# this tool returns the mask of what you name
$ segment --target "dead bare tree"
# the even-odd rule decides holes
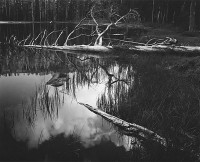
[[[108,22],[108,24],[105,29],[102,30],[102,28],[106,25],[104,24],[100,24],[98,21],[99,17],[101,17],[100,15],[105,11],[101,9],[97,9],[99,8],[95,6],[93,6],[89,12],[87,14],[75,27],[68,35],[65,42],[63,46],[68,46],[68,41],[75,39],[81,36],[93,36],[91,37],[97,36],[96,40],[95,38],[94,46],[102,46],[103,39],[103,35],[113,26],[116,26],[121,23],[125,22],[129,19],[133,18],[136,21],[140,20],[140,16],[139,13],[135,10],[131,10],[126,14],[122,16],[120,16],[116,13],[115,13],[113,8],[111,6],[110,12],[107,12],[108,16],[109,15],[107,20]],[[43,36],[41,37],[42,34],[42,33],[40,33],[27,45],[33,45],[37,46],[37,44],[34,44],[36,40],[40,37],[42,38],[44,39],[44,43],[39,45],[48,46],[57,46],[58,39],[60,38],[63,33],[64,29],[63,30],[53,31],[48,34],[47,34],[45,38],[44,37],[46,33],[44,32],[43,32]],[[85,27],[86,23],[89,19],[90,21],[90,23],[95,25],[95,29],[97,30],[91,32],[89,35],[85,34],[76,35],[75,37],[71,38],[71,37],[77,30],[82,29]],[[54,43],[50,45],[48,43],[48,39],[53,33],[57,33],[55,32],[60,32],[59,36],[58,37]],[[112,21],[115,19],[115,22]],[[26,45],[28,44],[23,44]]]
[[[109,10],[103,9],[97,6],[93,6],[89,12],[86,15],[74,28],[68,35],[63,45],[58,45],[58,41],[66,29],[61,30],[53,31],[48,34],[46,30],[30,40],[30,36],[21,41],[18,41],[18,45],[24,44],[21,46],[27,47],[43,49],[59,50],[65,50],[79,52],[100,52],[107,53],[119,51],[124,49],[136,53],[140,52],[145,53],[156,53],[154,52],[163,53],[167,53],[170,51],[177,53],[189,55],[198,55],[200,51],[200,47],[190,46],[175,46],[177,39],[167,37],[163,39],[157,39],[155,38],[151,39],[145,43],[134,42],[130,39],[129,41],[125,40],[106,38],[105,36],[108,31],[112,28],[127,27],[127,23],[131,21],[133,23],[140,22],[140,17],[139,13],[131,8],[129,12],[122,16],[115,12],[115,10],[111,7]],[[69,42],[80,37],[90,37],[91,39],[89,44],[74,45],[72,46]],[[88,25],[95,25],[95,30],[90,33],[91,34],[85,33],[77,34],[76,32],[82,29],[86,29]],[[48,39],[52,34],[57,32],[61,32],[60,33],[53,43],[49,43]],[[112,44],[112,43],[117,41],[118,42],[117,46]],[[38,45],[37,43],[40,37],[40,42]],[[104,16],[107,14],[107,17]]]

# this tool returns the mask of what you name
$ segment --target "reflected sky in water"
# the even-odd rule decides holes
[[[77,141],[76,137],[78,137],[79,143],[84,151],[79,151],[89,159],[94,155],[98,155],[97,161],[102,152],[109,152],[107,158],[116,158],[118,161],[122,157],[128,157],[123,160],[139,159],[152,159],[156,158],[161,159],[174,158],[159,145],[151,148],[152,143],[148,144],[149,140],[144,140],[124,135],[123,130],[106,121],[101,117],[93,113],[79,103],[85,103],[118,117],[126,121],[142,125],[152,130],[157,126],[156,132],[165,135],[160,128],[164,127],[158,123],[166,122],[164,118],[160,118],[160,113],[151,109],[163,104],[163,98],[168,97],[163,105],[162,110],[166,110],[170,104],[176,101],[181,108],[186,105],[184,101],[198,105],[197,98],[192,97],[189,101],[186,94],[192,89],[187,89],[188,81],[172,76],[169,71],[162,67],[162,61],[161,57],[156,59],[148,57],[143,58],[138,56],[126,56],[110,57],[98,55],[95,58],[85,54],[73,54],[65,52],[43,50],[23,49],[18,48],[14,49],[4,49],[5,55],[2,62],[0,81],[0,136],[1,134],[0,142],[3,143],[0,148],[4,153],[9,152],[3,159],[9,159],[10,155],[15,155],[14,159],[23,159],[17,156],[24,154],[32,160],[33,156],[43,161],[48,156],[52,155],[56,150],[63,152],[66,156],[65,150],[66,146],[70,151],[69,142],[65,143],[68,140],[73,143]],[[32,152],[29,154],[26,149],[35,151],[44,155],[36,155]],[[165,96],[173,91],[175,91],[174,96]],[[186,97],[184,100],[181,98],[177,100],[177,96]],[[162,154],[153,155],[158,151],[162,152]],[[181,152],[181,159],[184,158],[184,153]],[[61,160],[71,159],[71,157],[66,157]],[[61,155],[56,155],[55,161]],[[168,152],[173,154],[173,149]],[[25,148],[24,152],[19,149]],[[164,111],[162,117],[167,113]],[[70,139],[71,134],[74,139]],[[13,54],[9,57],[10,52]]]
[[[121,159],[121,153],[124,152],[123,157],[129,157],[124,155],[128,152],[133,160],[149,159],[156,159],[170,161],[169,157],[175,161],[182,160],[186,157],[191,160],[190,154],[190,150],[195,149],[199,152],[199,144],[193,143],[193,138],[188,140],[187,136],[182,139],[182,131],[196,135],[195,131],[200,132],[199,121],[199,97],[200,90],[198,81],[180,75],[176,69],[170,68],[174,66],[174,60],[181,59],[175,56],[151,55],[146,56],[123,52],[118,54],[109,56],[103,53],[93,54],[74,53],[58,51],[44,50],[16,47],[3,42],[0,45],[0,143],[4,143],[0,147],[0,161],[4,153],[8,152],[5,158],[6,160],[10,158],[22,160],[25,154],[29,157],[29,150],[32,150],[30,160],[35,156],[42,161],[48,159],[43,147],[48,152],[51,144],[59,152],[64,149],[59,145],[69,146],[68,138],[73,142],[79,136],[81,146],[91,155],[92,149],[95,156],[108,152],[109,156],[116,157],[117,160]],[[90,111],[85,107],[78,104],[78,102],[84,103],[101,109],[106,112],[129,122],[135,123],[154,131],[163,137],[172,141],[172,148],[166,151],[159,146],[152,147],[152,143],[148,144],[148,140],[140,140],[123,135],[124,132]],[[36,37],[39,33],[45,29],[50,31],[62,29],[67,25],[61,24],[57,25],[52,23],[49,27],[47,24],[23,24],[14,26],[6,25],[1,28],[2,37],[0,41],[5,41],[10,35],[14,34],[21,40],[27,37],[30,32]],[[66,38],[65,36],[73,29],[72,23],[59,40],[58,44],[62,45]],[[73,44],[87,44],[88,40],[83,38],[70,42]],[[54,43],[60,33],[53,33],[49,39],[49,44]],[[43,156],[32,153],[36,150],[45,155]],[[66,157],[61,160],[71,159]],[[70,135],[73,135],[73,139],[70,139]],[[159,155],[158,151],[164,153]],[[192,127],[196,127],[194,132]],[[49,154],[54,153],[54,149]]]
[[[7,77],[1,76],[0,81],[0,90],[1,94],[0,98],[1,110],[0,108],[2,119],[4,113],[6,120],[4,122],[11,123],[13,122],[12,134],[17,141],[22,141],[27,142],[29,148],[37,148],[39,144],[47,140],[52,136],[56,136],[59,134],[63,133],[67,136],[73,134],[79,135],[83,143],[84,147],[90,147],[100,143],[102,139],[110,140],[118,146],[123,145],[128,151],[130,148],[130,141],[129,137],[118,134],[116,129],[110,124],[95,114],[91,112],[84,107],[78,104],[78,102],[86,103],[96,107],[96,103],[99,95],[104,92],[105,84],[94,84],[89,87],[87,86],[79,86],[76,90],[76,98],[66,93],[63,86],[57,88],[50,85],[45,85],[46,83],[52,76],[51,74],[47,75],[21,74],[17,76],[11,76]],[[56,92],[59,102],[58,111],[53,111],[48,115],[41,110],[40,104],[33,104],[34,97],[37,93],[37,101],[41,100],[42,96],[44,92],[44,88],[48,89],[49,98],[54,98]],[[0,126],[3,127],[3,121]]]

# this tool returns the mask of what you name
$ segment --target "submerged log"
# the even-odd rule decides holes
[[[154,132],[146,128],[136,124],[127,122],[121,119],[111,115],[97,108],[95,108],[87,104],[81,103],[79,103],[79,104],[84,106],[94,113],[99,115],[112,123],[121,129],[125,135],[132,136],[136,136],[138,138],[145,140],[152,140],[157,142],[166,147],[167,145],[166,139],[160,136]]]
[[[196,46],[184,46],[164,45],[136,45],[128,47],[126,46],[102,46],[98,45],[92,46],[88,45],[84,45],[64,46],[54,46],[34,45],[24,45],[24,47],[35,48],[42,49],[46,49],[62,51],[75,51],[84,52],[88,52],[108,53],[115,53],[123,51],[127,51],[132,52],[135,54],[150,54],[152,53],[165,54],[183,55],[187,56],[195,56],[200,55],[200,47]]]

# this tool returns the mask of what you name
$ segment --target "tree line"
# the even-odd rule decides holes
[[[196,12],[200,9],[200,2],[196,0],[0,0],[0,21],[63,21],[73,21],[80,20],[90,9],[94,4],[100,5],[104,7],[112,6],[116,6],[118,14],[123,14],[127,12],[130,8],[138,10],[142,17],[142,21],[146,22],[159,23],[163,24],[168,23],[172,23],[181,27],[184,29],[192,31],[198,29],[200,26],[200,12]]]

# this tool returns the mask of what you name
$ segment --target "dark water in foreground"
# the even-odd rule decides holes
[[[1,111],[0,116],[1,122],[0,127],[1,135],[1,154],[1,159],[6,160],[60,160],[83,160],[82,158],[90,160],[100,159],[105,160],[109,159],[114,160],[127,159],[126,153],[131,149],[131,138],[119,133],[117,129],[112,125],[77,103],[79,102],[86,103],[96,107],[98,99],[107,89],[108,77],[104,71],[98,67],[98,62],[95,66],[90,64],[91,60],[101,61],[90,57],[80,56],[75,56],[68,54],[58,53],[58,57],[55,52],[50,52],[43,57],[38,55],[42,54],[35,51],[27,50],[16,54],[21,58],[15,58],[18,60],[10,60],[8,67],[5,63],[2,69],[2,74],[0,78],[0,101]],[[54,86],[45,84],[56,74],[61,74],[65,76],[60,86],[54,85]],[[113,64],[112,71],[119,71],[118,66]],[[58,62],[61,57],[64,62]]]
[[[199,143],[197,138],[199,130],[199,95],[200,89],[197,83],[192,79],[175,74],[170,69],[170,60],[175,58],[164,56],[141,56],[123,53],[119,57],[100,55],[92,56],[85,54],[75,54],[64,52],[60,52],[30,49],[18,48],[10,46],[1,46],[0,51],[1,60],[0,75],[0,161],[75,161],[170,161],[194,161],[193,155],[198,153]],[[124,135],[122,131],[97,115],[91,112],[77,102],[85,103],[92,106],[100,108],[108,113],[119,117],[129,122],[133,122],[144,126],[156,132],[167,139],[169,143],[168,147],[164,149],[159,145],[133,137]],[[20,26],[2,25],[0,28],[4,36],[1,40],[6,40],[6,35],[9,36],[13,33],[22,39],[34,30],[25,25],[26,30],[22,33]],[[55,78],[53,82],[48,82],[52,77]],[[187,137],[192,134],[192,138]]]

